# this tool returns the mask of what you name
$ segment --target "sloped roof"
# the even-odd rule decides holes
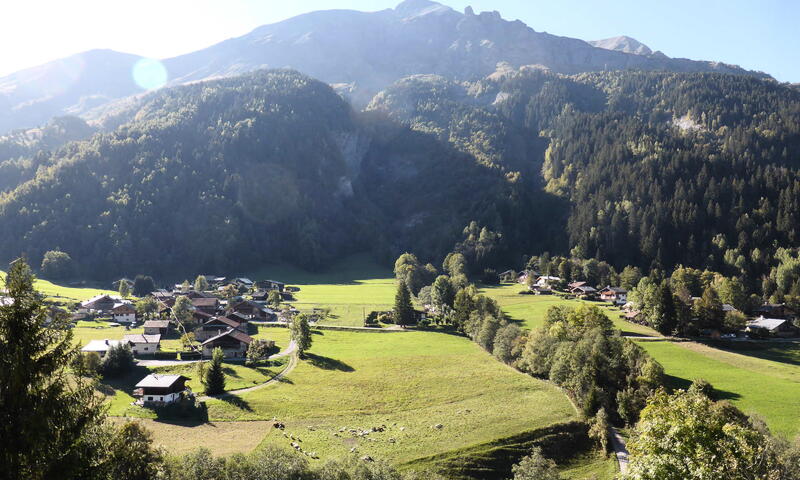
[[[185,380],[189,380],[189,378],[181,375],[172,375],[150,374],[137,383],[135,387],[138,388],[145,388],[149,387],[154,388],[168,388],[182,379]]]
[[[772,331],[778,328],[788,321],[783,319],[779,319],[765,318],[762,317],[748,322],[747,325],[748,328],[762,328],[767,330]]]
[[[191,299],[191,303],[196,307],[215,307],[219,304],[219,299],[215,297],[209,297],[211,298],[203,297],[199,297]]]
[[[231,329],[214,337],[212,337],[203,342],[202,345],[205,345],[216,340],[224,337],[229,336],[243,343],[250,344],[254,339],[248,335],[235,329]]]
[[[146,321],[143,325],[144,328],[168,328],[170,322],[165,320],[148,320],[150,321]]]
[[[133,343],[139,344],[143,343],[150,344],[156,344],[160,343],[161,335],[159,334],[150,335],[148,334],[128,334],[123,337],[123,340]]]
[[[229,326],[232,328],[238,328],[242,323],[238,321],[224,316],[222,317],[215,317],[210,319],[205,322],[205,325],[216,322],[219,322]]]
[[[111,348],[116,346],[120,344],[128,344],[127,340],[114,340],[105,339],[101,340],[92,340],[85,346],[80,351],[87,352],[106,352]]]

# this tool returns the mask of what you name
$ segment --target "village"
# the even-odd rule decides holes
[[[96,354],[102,360],[109,350],[121,346],[128,347],[138,362],[156,359],[165,362],[193,362],[211,359],[213,350],[220,348],[227,362],[244,362],[253,339],[250,332],[255,325],[286,325],[301,312],[290,303],[298,289],[277,281],[200,275],[194,286],[186,282],[168,288],[156,289],[137,301],[117,295],[103,294],[81,301],[71,313],[73,321],[104,320],[108,326],[120,326],[138,333],[126,333],[120,338],[91,339],[81,349],[84,354]],[[604,304],[619,308],[621,320],[642,324],[640,308],[628,299],[628,290],[614,286],[593,286],[584,281],[566,282],[559,277],[539,274],[531,270],[516,272],[509,270],[498,275],[501,284],[521,284],[520,294],[555,295],[565,298]],[[741,340],[797,337],[799,332],[793,323],[797,313],[783,304],[764,304],[749,315],[744,328],[735,332],[703,331],[703,336],[733,340]],[[134,395],[138,405],[163,405],[178,401],[186,390],[187,377],[180,375],[149,374],[135,385]],[[437,317],[436,308],[426,304],[414,310],[414,324],[427,325],[426,319]],[[365,316],[363,329],[379,327],[377,319],[387,322],[392,311],[371,311]],[[167,339],[180,340],[181,351],[163,351],[162,344]],[[315,308],[307,314],[313,324],[326,315],[321,309]],[[123,291],[129,291],[134,281],[122,278],[114,284]],[[723,312],[738,312],[732,305],[722,304]],[[276,343],[267,339],[267,346],[273,347]],[[183,303],[178,313],[177,303]]]

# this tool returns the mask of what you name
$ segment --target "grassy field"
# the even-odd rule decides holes
[[[291,266],[277,265],[247,274],[252,278],[257,279],[269,278],[281,281],[301,289],[295,295],[296,301],[290,302],[302,311],[310,310],[316,307],[330,308],[331,314],[325,323],[335,325],[363,326],[364,315],[373,310],[387,310],[392,308],[396,288],[394,276],[391,269],[380,266],[365,256],[359,255],[348,258],[332,267],[327,272],[311,273]]]
[[[101,294],[113,294],[117,296],[118,292],[102,289],[82,287],[71,287],[55,284],[49,281],[42,279],[36,279],[34,285],[37,290],[46,296],[46,299],[63,303],[74,303],[82,301]],[[0,270],[0,279],[4,280],[5,276],[5,272]]]
[[[154,434],[156,445],[162,446],[172,455],[181,455],[197,448],[206,448],[216,455],[228,455],[245,451],[250,451],[257,447],[263,437],[272,429],[273,422],[269,421],[239,422],[212,422],[199,424],[190,422],[167,422],[151,419],[114,417],[114,421],[119,424],[129,420],[139,422]]]
[[[210,420],[260,420],[276,418],[286,424],[286,433],[301,438],[303,449],[323,457],[346,455],[353,447],[360,453],[401,463],[425,456],[576,418],[576,413],[566,397],[555,387],[518,373],[499,363],[465,338],[445,334],[417,332],[390,334],[324,331],[316,333],[308,359],[302,362],[284,383],[242,395],[238,402],[215,400],[207,402]],[[292,441],[279,432],[272,432],[263,439],[265,444],[287,445]],[[353,435],[350,430],[362,431],[385,425],[385,431],[361,436]],[[441,430],[433,427],[442,423]]]
[[[784,363],[722,350],[691,342],[639,342],[651,355],[663,365],[668,376],[668,384],[674,388],[687,388],[693,379],[702,378],[710,382],[719,393],[719,397],[728,400],[747,413],[755,413],[764,418],[772,431],[790,437],[800,433],[800,411],[797,406],[800,395],[800,368],[795,364]],[[766,350],[777,356],[776,350],[790,351],[782,355],[793,357],[800,355],[797,345],[780,343]]]
[[[556,295],[525,295],[518,293],[526,288],[518,284],[504,284],[499,286],[485,286],[481,288],[480,292],[496,300],[503,310],[509,315],[511,319],[519,322],[524,328],[533,329],[539,328],[544,324],[545,314],[550,306],[563,305],[575,307],[582,303],[586,303],[599,306],[605,310],[618,329],[622,330],[624,334],[651,336],[659,336],[657,332],[648,327],[628,322],[620,317],[621,311],[617,308],[603,302],[588,302],[574,299],[568,300]]]

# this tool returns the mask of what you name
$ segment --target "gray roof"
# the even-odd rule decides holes
[[[134,386],[137,388],[153,387],[158,388],[168,388],[181,379],[185,379],[188,380],[188,378],[181,375],[172,375],[150,374]]]
[[[160,343],[161,335],[159,334],[152,335],[138,334],[128,334],[123,337],[123,340],[126,341],[137,344],[147,343],[148,344],[156,344]]]
[[[166,320],[148,320],[150,321],[146,321],[143,325],[144,328],[168,328],[170,322]]]
[[[771,331],[777,329],[788,321],[783,319],[778,319],[766,318],[760,317],[747,323],[747,328],[761,328],[766,329]]]
[[[110,348],[120,344],[130,344],[125,340],[113,340],[106,339],[102,340],[92,340],[85,346],[80,351],[87,352],[107,352]]]

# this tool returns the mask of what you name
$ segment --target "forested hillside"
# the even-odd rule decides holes
[[[520,263],[524,254],[547,252],[603,259],[614,265],[670,268],[680,263],[743,276],[754,288],[762,276],[791,257],[797,244],[800,152],[800,92],[774,82],[734,75],[614,72],[562,76],[539,68],[501,66],[492,76],[473,82],[457,82],[431,75],[406,77],[375,97],[365,112],[356,112],[327,85],[290,71],[271,71],[158,91],[134,102],[114,115],[117,129],[36,157],[37,177],[0,197],[0,254],[7,259],[25,252],[35,263],[48,250],[58,247],[72,255],[90,276],[101,277],[138,270],[162,274],[236,268],[282,259],[315,269],[344,254],[368,250],[388,259],[408,249],[427,261],[438,261],[458,243],[461,250],[490,252],[472,270]]]
[[[488,209],[505,188],[503,173],[487,168],[432,137],[378,118],[359,118],[329,86],[294,72],[273,71],[159,91],[140,101],[128,114],[133,120],[111,133],[95,135],[90,141],[72,143],[41,160],[37,177],[0,197],[0,253],[7,259],[23,253],[37,263],[45,251],[57,247],[69,253],[87,276],[99,278],[136,270],[159,274],[249,267],[268,261],[287,260],[313,268],[350,251],[371,250],[393,253],[414,243],[441,252],[477,211]]]

